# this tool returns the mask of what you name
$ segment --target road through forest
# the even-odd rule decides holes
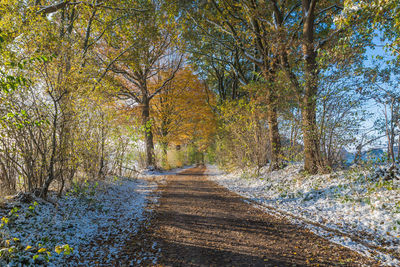
[[[131,254],[135,250],[135,257],[142,256],[134,265],[149,266],[225,266],[376,266],[376,262],[342,246],[330,242],[312,233],[308,230],[294,225],[284,219],[269,214],[243,201],[242,197],[226,189],[211,181],[204,175],[205,167],[199,167],[186,170],[176,175],[167,175],[166,182],[159,185],[160,200],[154,208],[150,221],[131,242],[128,248]],[[156,255],[157,261],[153,260]]]

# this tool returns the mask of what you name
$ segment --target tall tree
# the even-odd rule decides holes
[[[190,142],[196,141],[202,151],[205,151],[215,131],[215,118],[210,106],[206,101],[214,102],[208,94],[206,85],[202,82],[198,78],[188,66],[178,72],[173,80],[167,87],[165,91],[156,96],[151,106],[154,116],[154,122],[156,136],[163,148],[166,155],[168,145],[172,143],[176,145],[188,144]],[[160,86],[164,79],[170,75],[170,73],[164,73],[158,84],[152,86]]]
[[[102,66],[103,72],[102,77],[106,76],[110,79],[114,79],[120,85],[115,95],[122,100],[126,100],[129,105],[140,105],[141,108],[142,124],[145,137],[146,151],[146,163],[147,167],[151,168],[155,166],[155,159],[152,120],[150,112],[150,103],[155,96],[165,90],[181,66],[183,55],[178,54],[176,45],[178,40],[174,28],[174,21],[169,17],[167,12],[154,1],[144,1],[144,3],[140,3],[140,9],[146,10],[140,14],[127,10],[126,19],[119,22],[118,27],[115,27],[106,38],[106,43],[99,48],[99,59],[105,64]],[[154,88],[149,87],[149,83],[162,71],[172,70],[173,70],[158,87]]]
[[[313,0],[291,1],[282,1],[270,0],[269,3],[274,14],[272,22],[276,33],[276,46],[280,59],[279,66],[284,71],[297,97],[302,114],[302,126],[304,149],[304,166],[306,171],[310,173],[314,173],[324,169],[324,165],[320,150],[320,146],[316,116],[317,98],[322,67],[319,62],[324,53],[334,46],[339,39],[341,32],[334,24],[333,17],[342,11],[341,1],[334,0],[328,1]]]
[[[265,85],[264,89],[267,108],[268,133],[270,145],[270,163],[271,171],[280,168],[281,154],[281,137],[279,132],[277,103],[279,99],[276,84],[276,75],[278,71],[278,58],[271,44],[271,35],[269,22],[273,20],[271,17],[273,13],[265,2],[248,1],[247,0],[237,1],[215,1],[213,0],[206,3],[200,1],[195,9],[188,9],[197,29],[214,29],[228,36],[233,41],[227,42],[223,39],[216,38],[222,35],[215,35],[213,41],[220,44],[235,55],[235,52],[240,55],[239,59],[243,58],[256,66],[256,70],[260,75],[264,81]],[[231,65],[241,80],[245,80],[240,68],[243,64]],[[203,30],[203,34],[209,37],[209,34]]]

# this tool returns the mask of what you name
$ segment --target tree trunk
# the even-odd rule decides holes
[[[321,164],[320,148],[317,123],[316,122],[316,105],[318,85],[318,67],[316,61],[317,54],[314,47],[314,24],[315,16],[314,16],[316,1],[314,0],[302,0],[302,7],[304,20],[303,29],[303,37],[302,46],[305,68],[305,81],[304,92],[301,105],[302,115],[303,137],[305,158],[304,167],[307,172],[314,174],[318,172],[319,167],[322,167]]]
[[[47,177],[41,191],[40,196],[46,200],[49,188],[49,187],[53,180],[55,179],[54,172],[55,159],[57,147],[57,142],[58,112],[58,104],[53,98],[55,113],[53,121],[52,130],[51,151],[50,159],[48,168]]]
[[[104,158],[105,142],[104,125],[103,115],[102,114],[102,118],[101,135],[100,154],[99,165],[98,177],[100,178],[104,176]]]
[[[397,160],[399,163],[400,159],[400,134],[398,137],[398,141],[397,156]]]
[[[163,168],[167,167],[168,165],[168,143],[166,142],[160,142],[160,143],[162,150],[162,162]]]
[[[64,188],[65,184],[65,180],[62,174],[61,176],[61,183],[58,194],[58,197],[61,198]]]
[[[269,140],[271,148],[270,163],[270,170],[276,170],[280,168],[281,152],[281,141],[278,124],[278,118],[276,104],[276,97],[273,91],[270,88],[267,93],[267,110],[268,128],[268,132]]]
[[[146,167],[149,168],[155,167],[155,158],[154,149],[153,136],[151,124],[150,113],[150,100],[146,97],[143,101],[142,115],[144,131],[145,135],[146,155]]]
[[[395,106],[394,108],[395,101],[394,97],[391,97],[391,104],[390,108],[391,114],[390,133],[391,131],[390,136],[391,139],[389,145],[390,143],[390,152],[392,160],[392,164],[394,165],[396,161],[394,149],[395,137],[395,133],[394,116],[395,118],[394,110]]]
[[[303,104],[302,111],[303,140],[304,144],[304,152],[305,154],[304,167],[307,172],[314,174],[318,172],[318,168],[321,166],[319,138],[317,133],[316,118],[315,104],[316,100],[310,100],[309,97],[305,97]]]

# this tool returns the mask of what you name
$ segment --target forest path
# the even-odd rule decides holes
[[[204,175],[205,167],[196,167],[182,172],[177,175],[168,175],[165,183],[159,185],[159,192],[161,196],[155,209],[149,226],[142,230],[129,247],[135,250],[147,251],[136,264],[143,266],[155,266],[154,257],[149,257],[147,253],[157,254],[157,265],[162,266],[362,266],[377,266],[377,263],[349,249],[330,242],[281,218],[271,215],[244,202],[242,197],[222,187],[211,181]]]

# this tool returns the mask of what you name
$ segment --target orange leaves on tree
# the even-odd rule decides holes
[[[212,97],[207,91],[206,85],[194,74],[190,68],[186,68],[179,71],[164,91],[155,97],[151,109],[154,120],[155,135],[159,143],[165,146],[171,144],[180,145],[195,141],[201,151],[206,149],[215,130],[216,121],[208,101],[214,101]],[[157,87],[159,83],[163,81],[163,76],[168,76],[170,72],[166,72],[160,74],[151,86]]]

